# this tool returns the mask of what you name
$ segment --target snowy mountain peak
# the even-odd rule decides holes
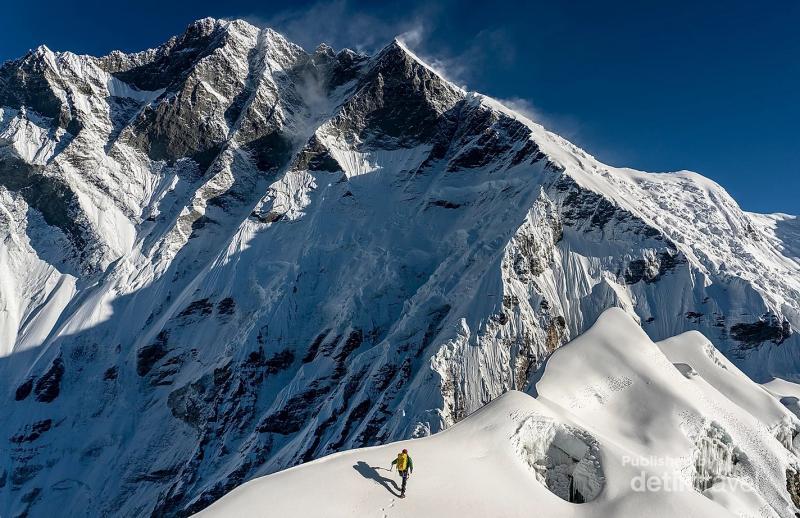
[[[53,53],[46,45],[42,44],[35,49],[31,50],[28,55],[34,58],[42,58],[53,55]]]
[[[451,88],[463,94],[467,93],[464,90],[444,77],[441,73],[422,59],[407,46],[400,37],[395,37],[392,42],[381,52],[381,55],[385,53],[396,56],[401,55],[408,59],[412,60],[418,64],[423,66],[429,71],[434,74],[442,81],[446,82]]]
[[[324,55],[330,58],[335,57],[336,53],[333,48],[325,43],[320,43],[315,50],[315,55]]]
[[[210,17],[196,20],[189,24],[183,34],[182,38],[191,38],[204,37],[220,30],[228,30],[236,28],[253,27],[243,20],[234,20],[232,21]]]
[[[0,437],[12,438],[0,452],[0,514],[97,512],[127,515],[185,515],[200,510],[243,481],[338,451],[430,434],[448,428],[499,395],[513,389],[526,391],[551,353],[587,329],[607,307],[623,308],[653,340],[699,329],[737,366],[758,381],[778,375],[793,379],[800,368],[800,261],[796,218],[747,214],[717,185],[691,173],[653,174],[611,167],[489,97],[459,90],[397,40],[373,56],[321,47],[311,55],[273,31],[239,21],[203,19],[160,46],[137,53],[114,52],[101,58],[64,53],[50,61],[23,59],[0,66],[0,394],[6,394]]]

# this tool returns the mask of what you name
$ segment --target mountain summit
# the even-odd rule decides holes
[[[800,366],[800,224],[795,216],[746,214],[719,185],[692,172],[653,174],[611,167],[491,98],[452,85],[396,40],[374,56],[322,46],[310,54],[276,32],[239,21],[203,19],[156,49],[97,58],[41,48],[0,67],[0,390],[4,418],[0,430],[0,514],[97,514],[183,516],[204,508],[241,482],[337,451],[437,433],[508,390],[525,390],[547,355],[588,328],[609,307],[621,307],[656,341],[689,330],[703,331],[732,362],[757,381],[797,377]]]

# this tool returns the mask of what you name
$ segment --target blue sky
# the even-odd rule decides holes
[[[0,61],[15,58],[44,42],[49,48],[99,55],[114,49],[129,51],[155,46],[183,29],[192,20],[207,16],[244,18],[263,26],[272,26],[309,50],[322,41],[372,52],[400,34],[418,53],[460,84],[504,100],[533,113],[538,120],[607,163],[653,171],[691,169],[720,182],[748,211],[800,213],[800,30],[800,1],[635,1],[461,2],[449,1],[359,2],[352,0],[312,2],[198,0],[182,3],[163,0],[66,2],[62,0],[43,0],[5,4],[0,22]]]

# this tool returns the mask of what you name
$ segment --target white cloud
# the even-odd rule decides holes
[[[581,126],[579,121],[573,117],[568,115],[556,114],[548,113],[540,109],[527,99],[519,97],[511,97],[513,98],[498,99],[502,104],[533,121],[558,134],[570,140],[580,143]]]
[[[423,23],[418,23],[417,25],[406,31],[398,35],[397,38],[407,46],[412,49],[420,46],[425,38],[425,29]]]
[[[527,99],[516,97],[504,99],[498,99],[501,103],[534,122],[544,125],[544,121],[546,117],[542,115],[540,111]]]
[[[372,53],[391,42],[395,36],[404,35],[411,41],[419,41],[422,33],[422,21],[426,16],[428,11],[421,11],[405,15],[401,18],[393,16],[378,16],[365,10],[360,10],[352,6],[348,0],[330,0],[316,3],[308,7],[281,12],[267,19],[249,18],[250,23],[274,28],[296,43],[308,50],[312,50],[323,41],[336,49],[347,48],[362,52]]]

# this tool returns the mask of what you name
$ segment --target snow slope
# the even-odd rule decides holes
[[[758,382],[800,380],[800,272],[796,217],[746,214],[718,185],[694,173],[651,174],[606,166],[568,142],[490,98],[452,85],[397,41],[372,56],[321,46],[309,53],[272,31],[241,21],[206,19],[193,22],[184,33],[151,50],[98,57],[52,52],[44,46],[0,67],[0,409],[0,514],[82,514],[87,508],[127,516],[184,516],[200,510],[242,482],[338,451],[438,433],[509,390],[526,390],[547,356],[591,325],[607,307],[622,307],[656,341],[693,329],[707,335],[727,358]]]
[[[534,389],[535,397],[509,391],[449,429],[431,437],[339,453],[244,484],[198,515],[203,517],[250,516],[435,516],[446,517],[519,516],[623,517],[726,516],[794,516],[797,511],[786,488],[788,476],[797,477],[798,458],[791,437],[797,433],[800,422],[766,392],[725,359],[698,333],[690,332],[655,345],[622,310],[608,309],[591,329],[550,356]],[[388,472],[389,463],[401,448],[408,448],[416,466],[404,500],[398,499],[397,474]],[[560,483],[569,475],[573,476],[573,490],[583,491],[586,503],[564,500],[569,494]]]

